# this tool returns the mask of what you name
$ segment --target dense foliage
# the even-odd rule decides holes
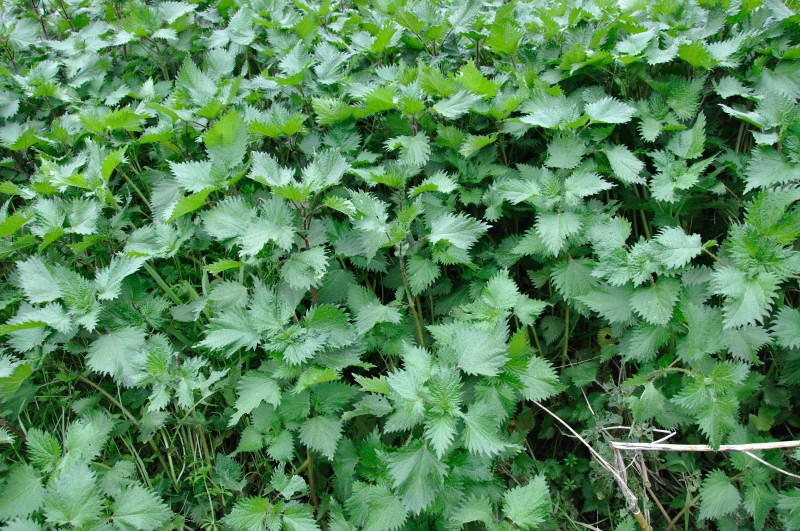
[[[800,217],[800,14],[780,0],[563,0],[207,1],[7,0],[0,5],[0,518],[7,528],[334,530],[595,528],[629,530],[648,519],[655,528],[800,529],[799,454],[790,449],[751,453],[622,452],[623,486],[601,462],[615,462],[608,442],[660,440],[711,445],[793,440],[800,425],[800,299],[798,294]]]

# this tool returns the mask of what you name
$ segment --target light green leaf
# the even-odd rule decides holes
[[[80,464],[67,469],[62,470],[56,479],[47,487],[44,498],[45,519],[52,524],[68,525],[80,528],[101,518],[103,507],[103,501],[93,472],[91,472],[87,465]]]
[[[433,110],[440,114],[446,118],[453,120],[458,118],[469,111],[473,106],[483,99],[480,95],[473,94],[465,90],[461,90],[448,98],[441,100],[433,106]]]
[[[431,232],[429,236],[430,241],[434,244],[440,241],[446,241],[460,249],[469,250],[474,244],[488,229],[489,225],[481,221],[479,221],[466,214],[462,213],[455,214],[447,213],[435,219],[431,224]]]
[[[702,484],[700,491],[700,512],[699,516],[701,520],[718,518],[733,512],[738,508],[741,502],[741,498],[738,490],[730,481],[723,471],[717,469],[708,474]]]
[[[605,152],[614,175],[622,182],[626,184],[645,184],[645,179],[639,175],[644,168],[644,163],[640,160],[624,145],[616,145],[606,149]]]
[[[5,483],[0,491],[0,520],[8,520],[13,518],[27,516],[40,508],[43,501],[44,491],[40,477],[36,470],[28,464],[16,463],[5,476]]]
[[[96,272],[95,279],[95,284],[97,291],[97,298],[100,300],[113,300],[119,296],[121,289],[121,283],[126,277],[131,275],[140,269],[146,260],[143,258],[134,258],[123,256],[113,256],[108,266],[100,269]]]
[[[551,255],[556,256],[559,254],[566,244],[567,238],[579,232],[583,224],[579,215],[573,212],[562,212],[558,213],[540,213],[534,225],[536,232],[544,244]]]
[[[426,134],[421,132],[413,136],[400,136],[390,139],[385,142],[385,146],[387,150],[394,151],[399,148],[400,154],[397,161],[402,164],[414,167],[423,167],[428,161],[431,153],[430,144],[430,140]]]
[[[29,302],[34,303],[40,303],[49,302],[62,297],[60,286],[56,275],[50,266],[37,256],[32,256],[26,260],[17,263],[17,271],[19,275],[19,283]]]
[[[332,461],[339,440],[342,436],[342,424],[341,420],[325,416],[315,416],[304,421],[300,428],[299,435],[301,442],[313,450],[317,451]]]
[[[523,384],[522,394],[527,400],[540,401],[551,397],[557,394],[565,388],[560,382],[551,362],[537,356],[533,356],[529,361],[527,366],[524,372],[520,374],[520,378]]]
[[[771,330],[776,338],[778,344],[785,348],[795,349],[800,348],[800,311],[794,308],[784,307],[779,311],[771,328]]]
[[[300,290],[306,290],[312,287],[318,287],[321,280],[327,268],[328,261],[324,247],[315,247],[313,248],[292,254],[284,264],[282,269],[281,274],[284,279],[292,288]]]
[[[245,155],[248,141],[248,133],[247,126],[236,110],[232,110],[227,113],[214,124],[206,133],[203,138],[209,158],[213,165],[227,169],[231,169],[241,163]]]
[[[470,453],[492,457],[515,445],[508,443],[500,427],[501,418],[493,407],[484,402],[476,402],[463,417],[464,423],[463,437],[465,446]]]
[[[108,333],[101,336],[90,345],[87,360],[88,367],[98,373],[110,375],[120,384],[129,387],[135,385],[143,364],[146,358],[145,348],[145,334],[140,328],[126,327]]]
[[[480,328],[459,324],[457,330],[453,335],[451,347],[457,356],[459,366],[462,371],[468,374],[476,375],[495,376],[500,373],[500,369],[508,359],[506,355],[506,343],[502,333],[498,331],[488,331]]]
[[[249,413],[263,402],[268,403],[277,408],[280,404],[281,400],[281,390],[277,383],[265,373],[258,371],[250,371],[239,380],[237,387],[237,399],[235,405],[236,412],[230,417],[229,426],[234,426],[242,416]]]
[[[246,531],[262,531],[267,528],[267,520],[270,509],[270,502],[266,499],[259,497],[249,497],[237,501],[230,513],[222,519],[223,523],[233,529],[238,529]]]
[[[636,313],[650,324],[659,325],[663,325],[667,324],[672,316],[674,306],[678,298],[681,289],[680,282],[674,279],[668,278],[660,278],[654,285],[640,288],[637,288],[631,297],[630,302],[631,306]]]
[[[391,455],[388,460],[388,468],[393,481],[393,485],[401,497],[405,508],[413,514],[418,514],[429,506],[443,486],[448,467],[437,458],[424,445],[418,448],[412,447],[403,449]]]
[[[162,527],[172,515],[172,511],[161,500],[155,493],[139,485],[132,485],[126,489],[116,498],[112,518],[115,524],[123,529],[127,529],[147,531],[153,531]]]
[[[550,508],[550,499],[549,490],[544,475],[539,475],[530,480],[527,485],[517,487],[505,493],[503,500],[503,514],[521,529],[536,529],[549,520]]]
[[[652,240],[654,244],[652,248],[653,256],[666,267],[671,268],[679,268],[684,266],[689,263],[692,259],[702,253],[703,248],[700,235],[695,234],[687,235],[680,227],[669,227],[661,230],[657,236]]]
[[[585,110],[588,117],[594,122],[621,124],[630,121],[636,111],[635,108],[612,97],[605,97],[595,102],[586,105]]]

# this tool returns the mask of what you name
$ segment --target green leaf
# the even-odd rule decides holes
[[[5,483],[0,491],[0,520],[8,520],[13,518],[27,516],[39,509],[43,501],[44,491],[40,477],[34,468],[29,465],[16,463],[5,476]]]
[[[352,523],[360,527],[365,531],[396,531],[404,525],[408,517],[408,513],[400,499],[387,486],[367,485],[357,481],[353,486],[352,496],[345,502],[352,519]]]
[[[339,184],[343,176],[350,166],[341,154],[332,149],[327,149],[316,153],[311,163],[302,169],[301,174],[303,185],[309,189],[313,194],[335,185]]]
[[[520,374],[520,378],[523,384],[522,394],[527,400],[536,401],[541,401],[557,394],[564,389],[552,365],[549,361],[534,355],[529,361],[524,372]]]
[[[185,214],[190,213],[200,208],[205,205],[205,202],[212,189],[206,189],[180,199],[175,203],[170,214],[165,221],[169,223],[174,221]]]
[[[689,263],[692,259],[702,253],[703,249],[702,243],[700,235],[694,234],[688,235],[679,227],[663,228],[653,240],[654,244],[652,250],[654,258],[660,262],[666,267],[671,268],[679,268],[684,266]]]
[[[26,443],[28,459],[35,467],[45,472],[49,472],[55,470],[62,457],[62,448],[57,438],[53,435],[37,428],[30,428],[26,435]]]
[[[214,124],[206,133],[203,138],[209,158],[213,164],[229,170],[241,163],[245,155],[248,141],[248,133],[246,124],[235,109],[227,113]]]
[[[730,266],[720,266],[713,273],[712,286],[716,294],[725,296],[723,311],[725,316],[724,325],[726,329],[759,323],[768,314],[777,293],[779,281],[773,274],[763,272],[752,278],[744,272]]]
[[[800,348],[800,311],[788,307],[784,307],[779,311],[771,328],[772,332],[776,338],[778,344],[785,348],[795,349]]]
[[[300,427],[299,435],[301,442],[313,450],[319,452],[330,460],[332,460],[337,447],[338,442],[342,436],[342,422],[335,418],[324,416],[309,417]]]
[[[140,328],[126,327],[101,336],[90,345],[86,364],[95,372],[111,376],[120,384],[129,387],[135,385],[146,357],[144,350],[145,344],[145,334]]]
[[[536,529],[549,520],[550,508],[550,498],[549,491],[544,475],[535,476],[526,486],[519,486],[505,493],[503,500],[503,514],[520,528],[525,529]]]
[[[267,526],[267,519],[271,506],[267,499],[259,497],[249,497],[237,501],[230,513],[222,519],[223,523],[233,529],[239,529],[247,531],[263,531]]]
[[[472,92],[490,98],[496,95],[500,84],[491,81],[484,77],[472,61],[465,63],[457,77],[457,81],[463,86]]]
[[[515,445],[508,443],[500,427],[501,418],[492,406],[484,402],[477,402],[463,415],[464,425],[463,437],[465,446],[470,453],[492,457]]]
[[[281,274],[284,279],[292,288],[300,290],[306,290],[312,287],[318,287],[323,276],[327,268],[328,260],[326,254],[325,249],[321,247],[315,247],[310,249],[292,254],[284,264],[282,269]]]
[[[101,518],[103,507],[103,501],[96,482],[95,476],[86,465],[81,464],[62,470],[56,479],[50,483],[45,492],[43,501],[46,519],[49,523],[79,527],[92,523]]]
[[[480,237],[489,229],[489,225],[481,221],[479,221],[466,214],[462,213],[455,214],[447,213],[435,219],[431,224],[431,232],[428,239],[434,244],[440,241],[446,241],[460,249],[469,250]]]
[[[19,275],[19,283],[29,302],[34,303],[40,303],[49,302],[57,299],[62,296],[60,285],[57,276],[50,266],[38,257],[32,256],[25,261],[17,263],[17,271]]]
[[[237,387],[237,399],[235,405],[236,412],[232,415],[228,425],[232,426],[236,425],[242,416],[249,413],[263,402],[270,404],[276,408],[280,405],[281,399],[281,390],[277,383],[265,373],[258,371],[250,371],[239,380]]]
[[[700,512],[699,516],[701,520],[714,519],[733,513],[739,506],[741,502],[741,498],[738,490],[730,481],[723,471],[717,469],[709,473],[704,480],[700,489]]]
[[[573,212],[562,212],[558,213],[540,213],[534,225],[536,232],[544,244],[551,255],[556,256],[559,254],[566,244],[567,238],[579,232],[583,225],[580,215]]]
[[[311,508],[307,505],[296,502],[290,502],[284,509],[282,518],[284,529],[291,531],[320,531],[320,528],[315,519]]]
[[[643,162],[639,159],[624,145],[615,145],[606,149],[605,152],[614,175],[622,182],[626,184],[645,184],[645,179],[640,175],[645,166]]]
[[[468,159],[472,157],[476,154],[483,148],[494,143],[497,139],[497,135],[476,135],[468,134],[459,148],[459,152],[464,158]]]
[[[439,266],[430,260],[419,255],[414,255],[408,261],[408,280],[411,293],[415,296],[419,294],[431,286],[439,277],[441,273]]]
[[[796,488],[783,492],[778,497],[777,507],[781,514],[781,520],[787,530],[795,530],[800,529],[800,489]]]
[[[586,105],[585,110],[588,117],[594,122],[618,124],[629,122],[636,111],[635,108],[612,97],[605,97],[593,103]]]
[[[441,100],[432,107],[434,111],[449,119],[453,120],[458,118],[469,111],[476,104],[482,100],[481,95],[472,94],[465,90],[461,90],[448,98]]]
[[[145,258],[134,258],[122,256],[113,256],[108,266],[100,269],[96,272],[95,279],[98,300],[112,300],[118,298],[120,293],[122,281],[127,277],[138,271],[145,262]]]
[[[559,135],[552,140],[548,145],[547,152],[547,158],[545,161],[545,165],[552,168],[569,169],[576,168],[580,163],[584,155],[586,149],[586,145],[579,137],[572,135]]]
[[[397,161],[402,164],[414,167],[423,167],[428,161],[431,153],[430,144],[430,140],[426,134],[421,132],[413,136],[401,136],[389,139],[384,143],[387,150],[394,151],[399,148],[400,154]]]
[[[116,498],[112,518],[115,524],[123,529],[133,529],[145,531],[153,531],[162,527],[172,516],[172,512],[155,493],[139,485],[132,485],[126,489]]]
[[[443,486],[448,467],[437,458],[424,445],[418,448],[412,447],[403,449],[391,455],[388,460],[388,468],[393,481],[393,486],[402,498],[403,503],[407,510],[413,514],[418,514],[429,506]]]
[[[500,373],[500,369],[508,360],[506,353],[507,349],[505,339],[501,331],[489,331],[479,328],[459,324],[453,335],[451,349],[456,353],[460,369],[465,373],[475,375],[495,376]]]
[[[681,290],[680,282],[674,279],[668,278],[660,278],[656,283],[651,286],[636,289],[631,297],[630,302],[631,306],[636,313],[650,324],[659,325],[664,325],[668,323],[672,316],[673,310]]]

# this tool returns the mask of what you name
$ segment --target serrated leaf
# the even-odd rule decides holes
[[[127,277],[138,271],[146,261],[144,258],[135,258],[123,256],[113,256],[108,266],[98,270],[95,277],[95,284],[97,291],[97,298],[100,300],[112,300],[118,297],[120,293],[122,281]]]
[[[153,531],[162,527],[171,516],[172,512],[157,495],[148,489],[138,485],[132,485],[126,489],[116,498],[112,518],[115,524],[124,529],[133,529],[145,531]]]
[[[650,324],[659,325],[664,325],[668,323],[672,316],[674,306],[678,298],[681,288],[680,284],[677,280],[668,278],[662,278],[650,286],[639,288],[632,295],[630,301],[631,306],[636,313]]]
[[[472,92],[487,97],[493,97],[497,92],[499,85],[487,79],[476,67],[474,63],[470,61],[461,69],[457,78],[458,82],[463,86]]]
[[[555,256],[559,254],[566,244],[567,238],[579,232],[583,225],[580,215],[573,212],[561,212],[559,213],[542,213],[538,216],[534,226],[537,233],[551,255]]]
[[[20,286],[29,302],[34,303],[42,303],[52,301],[61,297],[61,289],[55,273],[45,262],[38,257],[32,256],[25,261],[17,263],[17,271],[19,275]]]
[[[299,435],[301,442],[313,450],[319,452],[330,460],[332,460],[339,440],[342,436],[342,422],[335,418],[324,416],[316,416],[308,419],[301,425]]]
[[[276,408],[280,405],[281,399],[281,390],[277,383],[265,373],[258,371],[250,371],[240,379],[237,386],[237,399],[235,405],[236,412],[232,415],[228,425],[233,426],[237,423],[242,416],[249,413],[264,401]]]
[[[465,90],[461,90],[448,98],[441,100],[432,107],[434,111],[449,119],[453,120],[458,118],[469,111],[473,106],[482,100],[481,95],[472,94]]]
[[[402,498],[403,503],[407,510],[413,514],[418,514],[430,505],[443,486],[448,467],[437,458],[424,445],[418,448],[413,447],[404,449],[391,455],[388,460],[389,473],[393,480],[393,486]]]
[[[738,508],[741,502],[741,498],[738,490],[730,481],[723,471],[717,469],[709,473],[703,481],[700,491],[700,512],[699,516],[701,520],[718,518],[733,512]]]
[[[586,105],[585,110],[588,117],[594,122],[620,124],[630,121],[636,111],[635,108],[612,97],[605,97],[593,103]]]
[[[456,353],[460,369],[467,374],[491,376],[496,376],[507,360],[505,339],[501,333],[481,329],[464,325],[458,325],[458,330],[454,333],[451,348]]]
[[[145,360],[146,355],[143,350],[145,346],[145,334],[140,328],[126,327],[101,336],[90,345],[87,360],[88,367],[98,373],[110,375],[120,384],[129,387],[135,385],[139,373]]]
[[[52,524],[68,525],[76,527],[81,527],[99,519],[103,509],[103,501],[94,475],[86,465],[79,464],[61,472],[55,480],[50,483],[45,492],[43,502],[46,520]]]
[[[530,480],[527,485],[517,487],[505,493],[503,500],[503,514],[522,529],[536,529],[549,519],[550,507],[550,499],[549,490],[544,475],[539,475]]]
[[[431,232],[428,239],[435,244],[440,241],[446,241],[460,249],[469,250],[474,244],[488,229],[489,225],[481,221],[479,221],[466,214],[462,213],[455,214],[447,213],[435,219],[431,224]]]
[[[783,347],[795,349],[800,348],[800,311],[788,307],[784,307],[779,311],[771,328],[772,332],[776,338],[778,344]]]
[[[13,518],[27,516],[39,509],[43,501],[45,491],[39,475],[34,468],[29,465],[16,463],[5,476],[5,483],[0,491],[0,520],[8,520]]]
[[[500,419],[492,407],[484,402],[478,402],[471,407],[463,417],[464,423],[464,431],[463,436],[465,446],[470,453],[492,457],[504,451],[513,445],[507,442],[500,428]]]
[[[645,167],[644,163],[640,160],[624,145],[616,145],[606,149],[605,152],[612,170],[617,178],[625,184],[645,184],[645,179],[639,175]]]
[[[654,244],[652,250],[655,259],[668,268],[679,268],[684,266],[689,263],[692,259],[702,253],[703,248],[700,235],[695,234],[687,235],[681,228],[675,227],[662,229],[657,236],[653,239]]]
[[[523,385],[522,394],[527,400],[536,401],[544,400],[557,394],[564,389],[552,365],[549,361],[534,355],[529,361],[525,370],[519,375]]]
[[[263,531],[266,527],[268,514],[270,509],[270,504],[268,500],[260,497],[249,497],[237,501],[230,513],[222,519],[225,524],[233,529],[239,529],[247,531]]]

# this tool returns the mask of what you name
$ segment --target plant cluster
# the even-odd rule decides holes
[[[636,528],[647,519],[655,528],[800,529],[799,452],[622,454],[636,508],[598,458],[613,461],[610,440],[680,442],[719,445],[793,440],[800,425],[800,312],[797,280],[800,273],[800,14],[781,0],[380,0],[219,0],[215,1],[5,0],[0,8],[0,521],[13,531],[48,528],[123,529],[351,530]]]

